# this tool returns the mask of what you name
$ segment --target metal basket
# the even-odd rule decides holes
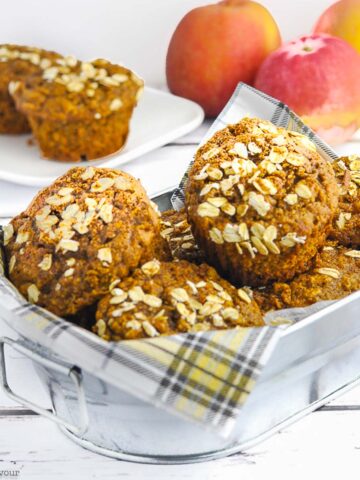
[[[360,363],[360,291],[326,307],[284,330],[252,393],[240,413],[231,439],[225,439],[199,425],[192,423],[138,399],[72,363],[39,344],[29,339],[29,333],[17,323],[18,341],[2,338],[0,344],[1,382],[6,393],[14,400],[57,423],[65,434],[83,447],[108,456],[135,462],[171,464],[196,462],[218,458],[247,449],[289,424],[299,419],[360,382],[358,367]],[[5,344],[17,350],[32,360],[51,399],[53,412],[47,411],[12,391],[6,374]],[[154,199],[162,211],[170,206],[171,192],[167,192]],[[11,326],[11,318],[3,318]]]

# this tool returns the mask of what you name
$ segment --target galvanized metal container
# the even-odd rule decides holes
[[[33,340],[30,332],[17,323],[18,340],[1,339],[0,346],[1,378],[3,387],[11,398],[58,423],[65,434],[84,447],[102,454],[130,461],[152,463],[188,463],[214,459],[247,449],[327,402],[332,398],[360,382],[360,291],[322,309],[283,331],[269,360],[248,400],[241,411],[230,439],[225,439],[199,425],[192,423],[138,399],[73,364],[67,354],[66,360]],[[50,396],[53,407],[52,414],[12,391],[8,384],[4,351],[6,343],[33,360],[42,381]],[[162,210],[170,207],[170,191],[154,199]],[[12,318],[2,318],[11,326]]]

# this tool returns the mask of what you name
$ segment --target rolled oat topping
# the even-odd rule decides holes
[[[28,299],[31,303],[35,303],[39,300],[40,292],[35,284],[31,284],[28,288],[27,291],[28,295]]]
[[[146,275],[151,276],[155,275],[159,271],[160,267],[160,263],[159,261],[155,259],[142,265],[141,269]]]
[[[239,325],[261,325],[262,321],[256,304],[252,298],[251,290],[247,288],[237,290],[227,282],[219,277],[216,272],[205,264],[198,266],[185,261],[156,263],[156,272],[150,267],[151,273],[149,277],[149,262],[136,271],[133,276],[124,280],[112,290],[109,296],[100,301],[98,308],[97,317],[105,321],[106,329],[99,334],[97,325],[94,326],[94,331],[104,338],[117,340],[123,338],[153,337],[165,334],[190,331],[202,331],[214,328],[230,328]]]
[[[257,125],[253,121],[252,126],[254,132],[260,131],[261,134],[268,133],[267,139],[270,143],[270,147],[264,144],[259,144],[255,141],[250,141],[247,145],[242,142],[235,142],[232,148],[228,148],[228,143],[217,147],[211,147],[202,154],[202,159],[207,160],[215,159],[220,156],[229,159],[219,163],[220,168],[214,167],[209,163],[204,164],[199,174],[194,176],[194,180],[205,183],[200,192],[200,196],[204,198],[197,208],[197,213],[200,217],[213,218],[220,216],[222,212],[231,216],[239,212],[239,205],[231,203],[235,193],[234,188],[239,186],[242,198],[246,203],[240,205],[240,214],[245,216],[249,207],[254,209],[259,217],[266,217],[273,207],[280,199],[272,199],[278,192],[277,182],[289,171],[291,176],[298,169],[308,165],[309,161],[305,153],[301,153],[299,146],[305,144],[308,149],[311,144],[299,134],[295,135],[282,129],[272,126],[268,123],[262,122]],[[304,180],[293,185],[293,190],[288,193],[282,194],[283,201],[291,206],[312,198],[311,190]],[[230,233],[236,231],[236,225],[226,225],[223,231],[216,227],[209,228],[209,237],[215,243],[220,244],[224,242],[240,242],[241,239],[237,233]],[[258,235],[249,239],[254,247],[252,251],[265,256],[269,253],[269,249],[261,240]],[[281,250],[281,244],[276,244],[273,237],[270,249],[271,253],[279,254]],[[220,197],[217,192],[220,188],[229,198]],[[284,246],[289,247],[291,243],[286,241]],[[285,144],[293,148],[292,152]],[[214,184],[213,180],[222,181]],[[296,242],[291,242],[293,247]]]
[[[27,211],[15,218],[5,230],[4,235],[8,259],[12,258],[11,262],[10,277],[24,295],[36,303],[41,300],[41,305],[60,315],[75,314],[76,310],[96,302],[101,295],[106,293],[110,285],[115,292],[119,277],[125,276],[141,262],[154,257],[153,240],[158,237],[160,228],[159,220],[141,186],[136,180],[124,173],[113,170],[91,167],[72,169],[51,186],[39,193]],[[156,260],[146,266],[149,272],[156,272]],[[31,283],[36,286],[29,291],[29,275],[32,275]],[[135,261],[127,251],[129,247],[134,254]],[[41,296],[36,294],[35,287],[42,292]],[[126,191],[117,186],[127,185]],[[115,301],[120,302],[120,293]],[[24,255],[20,262],[19,255]],[[131,237],[131,248],[128,244]]]
[[[329,276],[333,278],[339,278],[341,274],[340,274],[339,270],[338,270],[334,268],[328,268],[322,267],[324,268],[319,268],[314,271],[321,274]]]
[[[53,58],[49,58],[48,52],[33,48],[19,48],[6,46],[0,47],[0,62],[5,62],[12,61],[17,59],[29,62],[39,68],[42,73],[42,78],[48,82],[54,82],[66,86],[69,93],[81,93],[84,89],[89,97],[94,96],[96,89],[100,87],[110,88],[117,87],[128,81],[132,81],[142,88],[144,82],[132,72],[124,70],[124,73],[110,73],[105,64],[99,66],[96,62],[82,62],[78,60],[73,56],[68,56],[64,57],[53,55]],[[119,110],[122,106],[122,102],[120,98],[114,98],[109,105],[109,110],[114,111]],[[10,87],[13,92],[17,87],[17,82],[14,82]]]
[[[304,264],[317,252],[316,244],[324,245],[326,232],[337,208],[338,194],[334,174],[330,165],[319,156],[310,140],[303,135],[280,128],[268,122],[253,118],[245,118],[236,124],[230,125],[214,134],[212,138],[198,149],[190,172],[185,194],[187,211],[196,241],[201,245],[210,261],[228,274],[235,281],[254,284],[262,281],[266,283],[277,278],[275,263],[286,263],[286,259],[297,255],[298,261],[289,261],[291,269],[284,268],[279,275],[289,277],[304,268]],[[259,269],[267,257],[274,263],[271,273]],[[259,268],[254,271],[253,264]],[[358,166],[355,161],[353,168]],[[315,230],[319,233],[312,235]]]
[[[3,227],[4,243],[5,247],[7,245],[13,236],[14,234],[14,229],[12,224],[8,224]]]
[[[360,250],[351,250],[334,242],[328,242],[315,257],[307,271],[297,276],[288,283],[275,282],[270,286],[255,291],[255,297],[264,312],[271,310],[277,310],[287,308],[305,307],[319,301],[334,300],[344,297],[355,291],[360,289]]]
[[[340,211],[338,215],[334,220],[330,234],[330,238],[339,242],[343,245],[356,247],[360,247],[360,157],[356,155],[351,155],[347,157],[342,157],[333,163],[334,170],[340,191],[339,206]]]
[[[179,210],[181,211],[170,210],[163,212],[161,216],[161,236],[167,241],[171,254],[174,259],[181,259],[195,262],[196,263],[200,263],[205,259],[202,252],[196,243],[189,224],[187,220],[185,209]]]
[[[348,251],[344,254],[347,256],[355,258],[360,258],[360,250],[349,250],[351,251]]]

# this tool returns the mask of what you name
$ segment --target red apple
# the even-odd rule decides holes
[[[216,116],[224,107],[234,90],[238,82],[242,81],[251,84],[254,80],[256,72],[265,57],[279,46],[281,41],[278,28],[273,18],[266,8],[255,2],[247,0],[224,0],[219,3],[196,8],[188,13],[180,22],[173,35],[169,45],[166,63],[166,70],[168,86],[173,93],[194,100],[202,106],[208,116]]]
[[[350,138],[360,124],[360,55],[346,42],[339,38],[323,34],[313,34],[288,43],[269,55],[260,68],[255,83],[255,87],[285,103],[299,115],[300,115],[306,124],[319,133],[322,138],[333,145],[343,142]]]

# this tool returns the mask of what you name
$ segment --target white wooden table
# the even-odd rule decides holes
[[[159,466],[132,464],[107,458],[82,449],[63,436],[51,422],[14,403],[0,390],[0,478],[12,478],[44,480],[66,479],[75,480],[131,478],[135,480],[172,479],[254,480],[268,478],[288,479],[301,478],[312,480],[316,476],[334,478],[346,475],[350,479],[359,479],[360,455],[360,386],[290,427],[247,452],[211,462],[180,466]],[[124,169],[141,179],[149,193],[155,193],[177,184],[207,126],[203,126],[196,131],[172,144],[168,145],[129,164]],[[10,379],[18,388],[49,409],[50,403],[29,362],[13,351],[9,358]],[[27,202],[34,192],[6,186],[0,182],[0,202],[4,201],[5,190],[9,202],[16,198],[18,203]],[[355,153],[360,151],[360,138],[338,148],[339,153]],[[0,321],[0,336],[5,335],[14,338],[14,333]]]

